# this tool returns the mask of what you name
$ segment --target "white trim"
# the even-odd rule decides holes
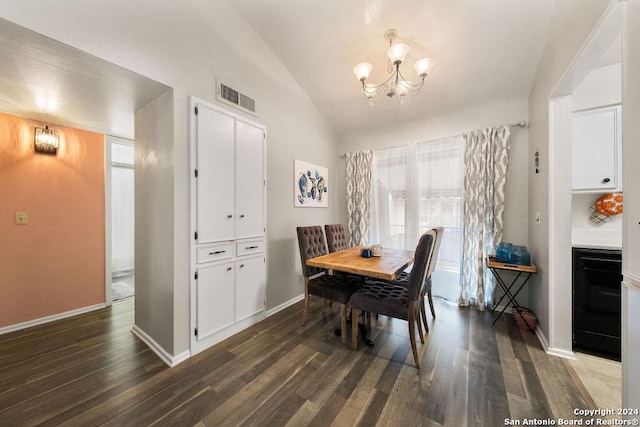
[[[297,296],[271,309],[266,312],[266,316],[269,317],[287,308],[304,299],[304,293]]]
[[[111,201],[112,197],[111,180],[112,182],[111,167],[112,154],[110,137],[106,135],[104,141],[105,163],[104,183],[105,191],[104,225],[105,231],[105,302],[106,306],[111,306],[113,301],[112,296],[112,209],[112,205]]]
[[[574,353],[572,351],[568,351],[563,349],[549,347],[548,341],[546,337],[540,328],[536,326],[536,335],[542,347],[546,354],[553,356],[559,357],[572,360],[577,360]]]
[[[189,358],[191,355],[189,351],[187,350],[175,356],[170,355],[167,351],[163,349],[160,345],[141,329],[135,324],[130,331],[148,346],[164,363],[170,367],[173,367]]]
[[[7,333],[16,331],[43,324],[48,323],[70,317],[89,312],[101,309],[107,306],[103,303],[102,303],[80,308],[65,312],[43,317],[12,325],[7,326],[0,328],[0,335]]]

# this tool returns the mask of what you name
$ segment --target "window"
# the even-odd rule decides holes
[[[433,279],[432,294],[452,300],[457,298],[462,249],[461,218],[462,214],[463,150],[463,137],[455,137],[384,150],[375,151],[372,164],[371,242],[394,248],[414,249],[421,234],[431,227],[443,226],[445,230],[438,256],[438,260]]]

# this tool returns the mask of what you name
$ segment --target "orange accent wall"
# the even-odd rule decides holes
[[[105,135],[48,124],[50,128],[59,131],[60,144],[57,155],[35,153],[33,147],[34,127],[44,127],[44,123],[0,113],[0,327],[12,325],[105,302],[105,222],[104,155]],[[28,225],[15,225],[15,212],[27,212]]]

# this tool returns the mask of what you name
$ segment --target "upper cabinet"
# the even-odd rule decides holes
[[[265,216],[264,212],[265,200],[265,180],[264,155],[265,133],[263,128],[221,111],[199,103],[198,108],[197,121],[197,190],[196,219],[199,244],[220,241],[263,236],[265,232]]]
[[[576,192],[605,192],[620,191],[622,182],[621,165],[621,131],[620,106],[611,106],[574,113],[572,125],[572,189]]]

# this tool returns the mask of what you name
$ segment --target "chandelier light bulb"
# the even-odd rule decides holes
[[[402,43],[398,43],[391,46],[387,51],[387,55],[391,62],[395,64],[403,62],[410,48],[408,45]]]
[[[435,63],[433,59],[429,58],[423,58],[415,62],[414,68],[417,74],[422,78],[422,77],[426,77],[431,71]]]
[[[363,81],[367,79],[368,78],[372,68],[372,64],[364,62],[359,64],[354,67],[353,71],[356,76],[358,80]]]
[[[375,97],[376,93],[376,89],[375,85],[368,83],[364,85],[363,92],[365,96],[368,100],[370,100]]]
[[[401,98],[405,97],[408,93],[409,91],[410,83],[406,81],[399,81],[396,87],[396,94]]]

